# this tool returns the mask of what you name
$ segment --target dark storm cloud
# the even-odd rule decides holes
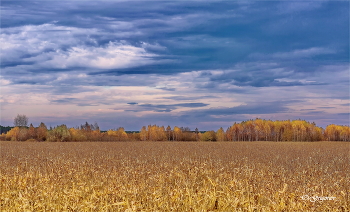
[[[116,102],[115,101],[107,99],[103,97],[94,95],[88,95],[87,97],[83,98],[62,98],[50,97],[52,98],[50,101],[51,104],[66,105],[88,106],[110,105],[111,105]]]
[[[158,89],[166,91],[175,91],[176,89],[177,88],[163,87],[155,87]]]
[[[268,70],[260,70],[262,71],[254,72],[247,72],[243,71],[239,72],[233,72],[228,74],[224,74],[220,76],[212,77],[211,80],[215,82],[219,82],[221,81],[228,82],[233,85],[242,86],[263,87],[278,86],[276,87],[287,86],[294,86],[317,85],[324,85],[327,83],[306,82],[302,82],[297,80],[281,81],[279,79],[284,77],[285,74],[277,75],[273,73],[272,73]]]
[[[287,112],[291,110],[287,107],[291,102],[289,101],[281,101],[277,102],[263,102],[258,104],[256,103],[250,103],[246,105],[242,105],[234,107],[224,107],[218,108],[200,109],[190,110],[182,113],[181,120],[185,121],[186,120],[193,119],[197,120],[202,118],[199,117],[209,117],[215,119],[214,115],[215,116],[228,116],[233,115],[256,114],[265,114]],[[181,103],[183,104],[163,105],[144,104],[138,105],[138,108],[125,110],[125,111],[138,112],[143,111],[166,112],[170,112],[180,107],[198,108],[207,106],[207,104],[199,103]],[[222,117],[216,119],[219,120],[223,120]]]
[[[15,61],[8,61],[10,62],[3,61],[5,62],[1,62],[0,67],[0,68],[4,69],[2,68],[10,67],[14,67],[26,65],[34,65],[35,63],[36,62],[31,62],[19,61],[13,62]]]
[[[344,116],[348,116],[346,117],[350,118],[350,112],[348,113],[337,113],[337,115]],[[349,122],[350,122],[350,121],[349,120]],[[349,124],[349,123],[348,122],[348,124]]]
[[[228,121],[233,113],[238,120],[246,118],[248,114],[257,114],[272,115],[280,113],[288,113],[291,106],[296,107],[300,99],[309,99],[346,100],[339,106],[348,106],[349,92],[349,2],[345,1],[255,1],[251,2],[235,1],[51,1],[1,1],[0,67],[3,98],[9,98],[1,104],[16,107],[21,98],[9,99],[20,94],[32,96],[43,94],[49,96],[49,104],[86,106],[125,104],[115,111],[145,111],[144,117],[131,117],[133,113],[128,114],[130,120],[156,121],[158,118],[163,123],[168,119],[179,125],[183,122],[190,126],[195,122]],[[121,86],[139,87],[140,91],[130,92],[131,98],[117,103],[109,97],[114,94],[109,87],[117,89]],[[217,101],[230,96],[244,105],[234,107],[206,108]],[[324,123],[338,119],[343,123],[349,120],[347,116],[324,114],[327,119]],[[287,97],[279,95],[279,90],[293,89],[294,93],[290,97],[290,102],[281,101]],[[328,107],[326,105],[317,105],[304,101],[306,108]],[[265,96],[257,96],[266,88],[266,97],[273,96],[272,102],[265,102]],[[102,119],[111,124],[111,117],[100,115]],[[174,103],[174,101],[192,101],[204,103]],[[146,114],[148,111],[160,112],[156,115]],[[314,115],[303,113],[308,119]],[[296,113],[291,118],[302,118]],[[125,116],[120,125],[127,122]],[[152,102],[152,104],[143,104],[139,102]],[[148,101],[144,101],[146,97],[153,98]],[[34,103],[26,108],[36,107]],[[151,88],[144,93],[145,88]]]
[[[331,69],[326,67],[330,65],[323,65],[317,68],[312,65],[305,65],[298,68],[295,64],[291,65],[290,62],[279,61],[271,62],[259,62],[239,63],[232,67],[232,70],[226,70],[219,74],[202,73],[202,76],[208,76],[210,80],[207,86],[211,85],[213,89],[216,84],[227,83],[238,86],[267,87],[273,86],[277,87],[294,86],[306,86],[327,85],[337,83],[348,84],[348,78],[325,78],[320,75],[329,75],[332,69],[335,74],[342,72],[350,66],[342,62],[338,67],[334,67]],[[307,70],[301,71],[301,67],[307,68]]]
[[[321,116],[326,114],[328,114],[323,111],[310,111],[308,112],[307,112],[303,115],[310,115],[315,116],[313,115]]]
[[[212,99],[213,98],[220,98],[216,96],[190,96],[192,97],[186,96],[170,96],[168,97],[163,97],[160,99],[167,99],[179,101],[188,100],[195,100],[208,98]]]
[[[155,74],[164,75],[172,75],[183,72],[189,72],[195,70],[201,69],[200,65],[195,64],[191,64],[191,61],[183,61],[184,63],[189,64],[187,67],[184,67],[183,63],[179,63],[179,61],[170,61],[165,64],[160,63],[158,64],[146,65],[138,67],[123,68],[117,69],[101,70],[97,72],[92,72],[88,74],[91,75],[97,75],[101,74],[106,75],[115,75],[113,76],[124,75],[134,74],[143,75]]]
[[[296,103],[292,101],[279,101],[277,102],[263,102],[255,103],[253,102],[246,105],[242,105],[234,107],[229,107],[213,108],[207,109],[193,110],[189,112],[185,115],[198,117],[203,116],[223,116],[227,115],[246,114],[266,114],[277,113],[286,112],[290,110],[287,106],[292,103]]]
[[[51,103],[57,103],[62,104],[71,103],[71,102],[76,100],[76,98],[65,98],[61,99],[51,100]]]
[[[217,129],[221,127],[226,127],[232,125],[234,121],[243,121],[247,119],[247,115],[256,115],[255,119],[256,118],[262,116],[260,115],[275,113],[273,114],[280,113],[291,112],[288,106],[293,104],[293,101],[280,101],[276,102],[267,102],[255,103],[253,102],[246,105],[242,105],[234,107],[211,108],[205,109],[194,109],[182,112],[179,116],[174,116],[170,113],[161,113],[143,116],[139,119],[139,123],[144,123],[145,126],[149,123],[156,123],[160,125],[166,125],[170,123],[170,125],[185,126],[189,126],[192,128],[199,127],[200,129],[207,130]],[[144,104],[144,107],[151,107],[153,112],[167,112],[167,110],[171,110],[171,108],[158,105]],[[225,126],[221,125],[226,122]],[[134,112],[141,111],[139,110]],[[192,120],[196,120],[195,122]]]
[[[302,119],[307,120],[311,122],[314,122],[318,125],[316,126],[320,126],[324,128],[329,125],[336,123],[338,125],[344,125],[349,126],[350,123],[349,120],[350,113],[329,113],[320,111],[314,112],[316,113],[300,114],[300,119]]]
[[[133,106],[134,107],[136,106],[136,108],[124,110],[127,111],[137,112],[144,111],[165,112],[170,112],[173,110],[180,108],[193,108],[204,107],[208,105],[209,104],[199,103],[181,103],[179,104],[171,104],[167,105],[161,104],[157,105],[153,104],[140,104]]]
[[[199,103],[182,103],[180,104],[174,104],[174,106],[185,107],[191,107],[189,108],[196,107],[203,107],[208,105],[209,104]]]
[[[235,71],[216,76],[211,77],[210,80],[214,82],[227,82],[234,85],[241,86],[265,87],[272,86],[299,86],[304,84],[302,83],[297,81],[287,82],[281,82],[276,79],[286,77],[286,73],[282,71],[276,72],[269,70],[246,70],[242,69],[244,70]]]
[[[36,90],[39,92],[44,92],[44,90],[49,89],[51,94],[56,95],[69,95],[86,92],[91,92],[95,91],[95,89],[81,86],[67,85],[60,85],[56,86],[53,86],[43,87],[42,90]]]
[[[47,57],[58,57],[53,54],[58,48],[67,56],[74,46],[95,47],[90,49],[97,53],[90,55],[95,57],[103,54],[95,50],[106,45],[110,42],[122,40],[127,44],[157,55],[140,57],[148,62],[137,64],[130,64],[125,67],[107,67],[96,72],[96,65],[86,63],[70,62],[68,70],[84,66],[90,74],[118,75],[129,74],[171,74],[196,70],[211,69],[230,69],[238,62],[249,61],[253,51],[257,55],[270,55],[275,60],[287,60],[308,57],[313,54],[333,53],[336,58],[348,58],[348,40],[343,30],[335,29],[340,37],[321,44],[327,47],[318,47],[321,42],[304,42],[298,46],[293,43],[300,43],[300,38],[287,35],[282,35],[269,26],[277,20],[286,19],[288,23],[280,26],[279,30],[295,26],[302,20],[307,27],[302,29],[307,30],[312,26],[313,31],[309,30],[309,34],[301,32],[304,40],[310,39],[315,40],[315,34],[310,32],[323,30],[334,25],[328,21],[323,21],[313,18],[315,15],[322,18],[322,14],[327,13],[327,19],[345,17],[347,10],[343,8],[337,11],[343,3],[288,4],[283,2],[248,3],[222,2],[134,2],[114,2],[108,1],[101,3],[90,1],[66,2],[37,2],[33,1],[21,2],[14,2],[4,1],[2,8],[2,26],[6,29],[4,33],[14,33],[11,27],[27,25],[37,26],[52,25],[42,28],[44,34],[59,33],[68,41],[57,43],[34,52],[22,48],[24,52],[17,51],[18,56],[27,57],[31,61],[24,61],[17,58],[6,58],[2,64],[4,67],[24,64],[33,65],[30,69],[36,70],[34,62],[45,61]],[[250,70],[245,70],[243,74],[238,74],[235,80],[237,85],[242,86],[248,85],[257,87],[272,86],[294,86],[305,85],[298,82],[280,82],[271,77],[262,77],[256,74],[250,74]],[[48,65],[43,71],[65,71]],[[346,51],[337,54],[328,49],[328,46]],[[319,33],[316,40],[325,41]],[[348,23],[340,22],[335,25],[344,26]],[[292,20],[287,14],[295,12]],[[69,32],[74,36],[68,38],[65,32]],[[339,39],[345,42],[340,49]],[[37,58],[38,54],[42,54],[46,58]],[[275,13],[268,12],[271,8],[275,8]],[[296,33],[300,31],[299,27],[292,30]],[[309,69],[300,69],[307,73]],[[319,65],[313,64],[314,70]],[[134,3],[140,5],[135,8]],[[266,70],[261,69],[262,74]],[[259,33],[259,37],[254,36]]]

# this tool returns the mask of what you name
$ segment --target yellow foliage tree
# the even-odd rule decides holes
[[[225,141],[225,136],[226,138],[225,133],[222,127],[221,128],[217,130],[216,135],[216,140],[219,141]]]
[[[13,128],[9,131],[7,132],[6,136],[6,140],[17,141],[19,140],[19,134],[20,130],[19,127],[15,127]]]
[[[39,126],[39,127],[36,128],[36,138],[40,141],[45,141],[47,138],[48,130],[46,126],[42,121]]]
[[[173,138],[176,142],[177,141],[181,140],[181,137],[182,131],[179,127],[175,126],[173,130]]]

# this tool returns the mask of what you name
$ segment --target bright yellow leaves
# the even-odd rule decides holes
[[[107,131],[107,135],[115,139],[112,140],[119,141],[126,141],[128,140],[128,136],[126,132],[123,130],[125,129],[121,127],[116,130],[109,130]]]
[[[97,124],[93,125],[86,123],[80,127],[68,129],[66,125],[61,125],[48,130],[44,123],[35,128],[31,123],[30,127],[16,127],[4,134],[0,135],[0,140],[24,141],[28,140],[47,141],[277,141],[320,141],[324,140],[331,141],[350,141],[350,126],[331,125],[327,126],[325,130],[314,123],[311,123],[304,120],[293,120],[275,121],[260,119],[242,121],[241,123],[235,123],[225,131],[221,128],[216,131],[199,132],[197,127],[195,131],[191,131],[188,127],[184,128],[175,126],[174,128],[154,125],[143,126],[140,132],[135,132],[129,133],[125,131],[123,127],[105,132],[101,132]]]
[[[226,132],[226,136],[228,141],[320,141],[324,139],[323,134],[323,129],[315,125],[315,123],[311,123],[303,120],[296,120],[276,121],[257,119],[233,124]],[[338,126],[338,131],[343,133],[341,138],[345,140],[349,141],[349,133],[347,133],[350,128],[347,126]],[[333,129],[329,132],[335,132]],[[328,133],[333,135],[335,133]],[[334,136],[334,139],[337,140],[336,137]]]

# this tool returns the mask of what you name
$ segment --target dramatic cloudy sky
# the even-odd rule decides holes
[[[138,130],[144,125],[152,124],[189,127],[204,130],[226,128],[235,122],[258,118],[277,120],[296,119],[306,119],[324,127],[331,123],[349,125],[349,1],[211,1],[89,1],[11,1],[1,0],[1,125],[13,125],[13,119],[18,114],[26,114],[36,127],[41,121],[52,127],[63,123],[71,127],[87,122],[97,122],[103,130],[124,126],[126,130]]]

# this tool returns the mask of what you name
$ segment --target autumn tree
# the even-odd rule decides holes
[[[201,135],[201,141],[216,141],[216,135],[215,131],[207,131]]]
[[[230,128],[230,133],[228,133],[232,136],[231,139],[233,141],[241,141],[241,140],[243,136],[243,128],[242,124],[236,123],[234,123]]]
[[[235,123],[230,127],[226,131],[226,139],[229,141],[253,141],[251,140],[260,141],[319,141],[323,139],[323,128],[317,127],[315,123],[311,123],[304,120],[296,120],[276,121],[257,119],[253,120],[244,121],[240,123]],[[342,130],[344,136],[346,134],[346,130],[338,126],[334,125],[335,126],[330,126],[326,132],[328,139],[336,139],[340,136],[338,136]]]
[[[182,132],[180,137],[179,140],[182,141],[196,141],[196,134],[192,132],[190,128],[188,127],[180,127],[181,132]]]
[[[325,139],[329,141],[349,141],[350,139],[350,127],[348,126],[344,126],[332,124],[327,126],[324,132]]]
[[[28,130],[28,138],[31,139],[36,139],[36,132],[34,127],[31,123],[30,126]]]
[[[167,129],[166,127],[167,136],[167,140],[170,141],[171,139],[171,135],[172,131],[170,126],[168,125]]]
[[[252,141],[255,136],[255,128],[254,124],[252,120],[248,120],[245,124],[245,128],[246,136],[245,140],[250,141]]]
[[[155,125],[151,126],[153,125],[148,125],[147,131],[148,133],[148,137],[150,141],[156,141],[157,139],[157,126]]]
[[[19,141],[25,141],[29,139],[28,134],[28,129],[25,127],[20,127],[19,129],[19,133],[18,137]]]
[[[102,136],[100,132],[100,129],[97,123],[96,122],[93,124],[89,124],[87,121],[86,123],[81,125],[79,130],[79,128],[78,128],[75,130],[72,129],[73,135],[74,133],[73,139],[83,140],[84,139],[86,141],[98,141],[102,139]]]
[[[126,132],[125,131],[123,127],[119,127],[117,130],[117,136],[119,141],[127,141],[128,137]]]
[[[271,132],[271,130],[270,126],[266,120],[264,123],[263,121],[263,129],[265,138],[265,142],[266,141],[270,140],[268,138]]]
[[[107,134],[112,140],[119,141],[126,141],[128,140],[128,136],[123,127],[120,127],[116,130],[109,130],[108,129]]]
[[[288,119],[288,121],[284,121],[283,124],[284,127],[282,128],[284,129],[282,134],[281,141],[293,141],[293,128],[291,123]]]
[[[6,134],[6,140],[17,141],[19,140],[19,133],[20,129],[19,127],[15,127],[13,128],[9,131]]]
[[[348,126],[341,126],[340,139],[342,141],[350,141],[350,127]]]
[[[102,136],[99,125],[95,122],[93,126],[93,131],[91,133],[91,140],[96,141],[102,141]]]
[[[198,136],[199,132],[199,131],[197,127],[195,129],[195,139],[197,142],[199,138],[199,134]]]
[[[130,141],[140,141],[141,140],[140,137],[140,133],[132,132],[133,133],[129,133],[127,134],[129,142]]]
[[[43,141],[47,140],[47,138],[48,130],[46,126],[42,121],[39,126],[36,129],[36,137],[39,141]]]
[[[77,128],[71,128],[70,127],[69,132],[71,136],[71,140],[74,141],[87,141],[87,137],[84,132],[84,131],[81,130]]]
[[[53,129],[49,131],[48,136],[48,141],[60,142],[69,141],[71,140],[71,136],[69,131],[66,125],[62,124],[63,125],[58,126]]]
[[[274,140],[277,142],[280,141],[281,134],[282,124],[280,121],[276,121],[275,123],[274,121],[274,134],[275,132],[274,138],[275,136]]]
[[[164,126],[160,126],[162,127],[158,127],[157,130],[158,131],[157,136],[157,141],[165,141],[167,140],[167,136]]]
[[[224,141],[226,136],[225,137],[225,133],[222,127],[216,132],[216,140],[219,141]]]
[[[182,132],[181,128],[177,127],[176,125],[173,130],[173,140],[178,141],[180,140],[182,133]]]
[[[18,115],[15,119],[14,123],[18,126],[11,129],[5,134],[1,135],[1,139],[5,140],[20,141],[24,141],[30,139],[35,139],[41,141],[88,141],[127,141],[131,140],[134,141],[138,140],[147,141],[165,141],[169,140],[178,141],[247,141],[317,141],[325,140],[332,141],[350,141],[350,127],[332,124],[327,126],[325,130],[314,123],[311,123],[304,120],[289,120],[275,121],[259,119],[243,121],[240,123],[235,123],[231,126],[227,128],[226,132],[221,128],[216,132],[212,131],[208,131],[204,133],[200,133],[197,128],[192,132],[189,127],[180,127],[174,126],[173,131],[169,125],[168,127],[153,125],[143,126],[140,132],[126,133],[122,127],[115,130],[111,130],[101,133],[98,124],[90,124],[87,122],[79,127],[67,129],[66,125],[61,125],[49,130],[47,128],[43,122],[36,129],[31,123],[29,127],[26,126],[28,120],[25,115]]]
[[[147,130],[145,126],[144,125],[141,129],[140,133],[140,137],[141,141],[144,141],[148,140],[148,135]]]

